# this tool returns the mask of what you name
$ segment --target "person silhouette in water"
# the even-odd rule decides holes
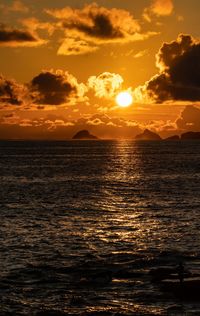
[[[180,262],[177,268],[177,271],[180,282],[180,284],[183,284],[184,278],[184,272],[185,272],[183,263],[181,262]]]

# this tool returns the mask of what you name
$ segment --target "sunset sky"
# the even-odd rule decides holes
[[[100,0],[96,1],[72,0],[43,0],[39,1],[27,0],[0,0],[0,13],[1,17],[0,32],[0,139],[69,139],[79,130],[86,129],[101,138],[132,138],[146,128],[159,133],[163,137],[190,131],[200,131],[200,22],[199,18],[200,0]],[[132,105],[123,108],[116,102],[116,98],[121,91],[127,91],[133,98]]]

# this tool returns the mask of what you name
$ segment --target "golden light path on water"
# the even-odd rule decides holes
[[[100,188],[100,194],[103,198],[96,201],[96,207],[100,210],[98,212],[85,215],[79,214],[73,219],[73,223],[62,222],[69,237],[70,230],[74,239],[76,233],[76,238],[85,240],[83,251],[88,251],[98,258],[95,267],[96,271],[101,270],[102,258],[109,256],[109,264],[112,264],[112,260],[117,261],[113,263],[119,269],[130,269],[131,264],[129,262],[133,256],[137,256],[138,253],[147,252],[149,261],[152,255],[148,250],[152,243],[152,239],[154,240],[158,238],[158,234],[160,234],[159,223],[157,219],[148,215],[144,215],[145,211],[151,208],[147,201],[141,201],[139,196],[132,200],[135,193],[140,185],[140,180],[143,176],[143,164],[141,160],[141,153],[138,148],[137,144],[130,146],[130,143],[125,140],[113,143],[109,150],[109,156],[111,160],[103,166],[104,170],[101,179],[106,185]],[[139,287],[144,280],[121,279],[121,277],[113,278],[111,287],[104,302],[107,305],[109,300],[113,305],[118,306],[125,310],[130,309],[134,312],[146,311],[147,312],[159,312],[160,307],[146,307],[135,302],[127,300],[124,288],[134,287],[135,293],[137,290],[137,281]],[[118,299],[113,300],[112,286],[117,287],[122,293],[118,295]],[[166,228],[162,233],[168,238],[168,233]],[[76,256],[76,247],[70,255]],[[130,181],[137,185],[130,187]],[[162,240],[160,246],[162,249]],[[74,230],[74,225],[77,226]]]

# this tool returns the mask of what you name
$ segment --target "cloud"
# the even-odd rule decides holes
[[[20,47],[21,46],[29,46],[29,47],[42,45],[43,44],[47,42],[43,40],[38,38],[36,35],[27,30],[20,30],[12,28],[9,28],[2,24],[0,24],[0,46]]]
[[[72,9],[70,6],[60,10],[48,10],[47,12],[59,19],[62,19],[62,24],[64,28],[69,29],[73,29],[78,31],[90,37],[94,37],[100,40],[104,40],[121,39],[134,34],[139,31],[140,31],[140,27],[138,23],[132,16],[128,11],[116,9],[115,8],[109,9],[101,7],[94,3],[85,6],[83,9]]]
[[[185,131],[200,131],[200,108],[190,105],[188,107],[187,105],[181,113],[180,116],[176,121],[177,126],[180,130]]]
[[[146,49],[141,51],[140,51],[132,56],[137,59],[142,57],[146,55],[148,52],[148,50]]]
[[[87,41],[73,38],[69,38],[63,41],[63,42],[59,48],[57,54],[60,55],[67,55],[65,56],[72,55],[77,55],[90,53],[95,51],[99,48],[96,45],[92,44]]]
[[[133,41],[142,40],[156,34],[155,32],[149,32],[145,34],[141,34],[141,28],[138,22],[128,11],[114,8],[110,9],[102,7],[95,3],[86,5],[81,9],[75,9],[68,7],[62,9],[50,10],[46,10],[46,12],[60,21],[59,25],[65,30],[66,37],[64,42],[58,50],[59,54],[65,54],[69,55],[71,50],[72,54],[84,54],[96,50],[98,45],[109,43],[125,43]],[[77,41],[76,49],[74,52],[72,45]],[[66,53],[64,52],[66,47]]]
[[[97,125],[101,125],[104,123],[100,120],[102,119],[96,118],[94,119],[89,119],[87,122],[88,125],[99,126]]]
[[[28,88],[31,90],[34,103],[46,105],[52,105],[73,104],[76,102],[85,101],[85,93],[87,90],[86,86],[83,83],[79,84],[76,78],[67,72],[59,70],[55,72],[51,71],[45,71],[41,73],[32,79],[31,83]]]
[[[152,12],[153,13],[158,16],[165,16],[170,15],[173,11],[174,5],[172,0],[153,0],[152,4],[150,8]]]
[[[71,121],[61,117],[59,119],[55,117],[44,117],[32,119],[28,118],[21,118],[14,113],[11,117],[3,117],[0,121],[0,138],[3,139],[9,138],[12,139],[24,139],[25,134],[27,139],[67,139],[71,138],[79,131],[85,129],[91,133],[101,138],[109,139],[116,138],[131,138],[133,139],[136,134],[141,133],[141,129],[137,122],[132,122],[132,124],[124,119],[116,117],[110,117],[106,115],[102,115],[98,114],[90,116],[76,120]]]
[[[186,101],[200,101],[200,42],[196,40],[189,35],[180,34],[177,39],[177,40],[170,43],[164,43],[156,56],[156,64],[160,72],[143,85],[135,90],[136,99],[139,96],[145,100],[149,101],[151,100],[160,103],[171,100]]]
[[[33,17],[29,17],[31,18],[28,18],[21,20],[22,25],[24,25],[29,31],[30,32],[34,32],[34,33],[39,30],[45,30],[50,35],[52,35],[55,29],[55,27],[53,23],[45,22],[40,22],[37,18]]]
[[[168,16],[172,14],[173,12],[174,7],[173,2],[172,0],[152,0],[150,7],[146,8],[145,9],[143,13],[143,17],[147,22],[151,22],[152,18],[152,16]]]
[[[22,105],[25,99],[26,91],[26,89],[24,85],[21,85],[17,83],[13,80],[9,79],[7,79],[1,75],[0,76],[0,108],[4,108],[8,105],[13,105],[17,106]]]
[[[32,119],[20,115],[19,112],[9,112],[0,118],[0,132],[1,138],[24,138],[24,134],[28,139],[66,139],[71,137],[80,130],[85,129],[89,131],[100,138],[110,139],[115,138],[127,138],[134,139],[134,137],[146,128],[159,134],[163,137],[171,136],[175,134],[180,134],[187,131],[200,131],[200,108],[192,106],[186,106],[175,121],[165,120],[155,120],[144,123],[140,123],[137,121],[104,114],[100,114],[88,115],[75,120],[71,120],[61,115],[49,114],[42,113],[43,117],[36,117]]]
[[[146,128],[157,133],[162,133],[166,135],[174,135],[174,133],[177,133],[177,126],[176,122],[173,122],[169,120],[166,121],[162,120],[153,120],[155,121],[151,121],[144,127]]]
[[[90,116],[87,118],[82,118],[74,122],[73,130],[76,132],[79,130],[84,129],[88,130],[93,134],[101,138],[111,139],[114,138],[131,138],[133,139],[135,135],[141,132],[141,127],[139,123],[134,121],[132,121],[117,117],[111,117],[107,115],[103,114],[97,114]]]
[[[0,74],[0,109],[13,109],[17,106],[19,110],[42,110],[47,109],[52,110],[52,106],[69,106],[74,105],[78,103],[82,103],[87,104],[88,98],[86,95],[88,88],[85,84],[79,83],[75,77],[67,72],[60,70],[55,71],[51,70],[52,71],[44,71],[35,76],[30,83],[26,84],[18,84],[15,80],[11,79],[7,79]]]
[[[6,5],[2,4],[1,3],[0,8],[4,13],[13,12],[18,12],[25,13],[29,12],[29,8],[26,6],[25,5],[22,1],[18,0],[14,0],[16,1],[13,1],[11,5]]]
[[[89,88],[94,90],[96,96],[100,98],[105,98],[109,99],[114,97],[117,93],[121,89],[123,81],[124,81],[122,77],[118,74],[106,72],[105,72],[97,76],[91,76],[88,80],[88,86]]]

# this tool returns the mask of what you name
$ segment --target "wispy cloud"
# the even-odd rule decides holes
[[[148,53],[148,50],[146,49],[141,51],[140,51],[137,53],[133,54],[133,57],[137,59],[138,58],[140,58],[144,56]]]
[[[77,55],[90,53],[96,51],[98,48],[99,47],[93,44],[88,41],[87,41],[76,38],[72,38],[68,37],[70,38],[65,39],[62,43],[58,50],[57,54],[60,55]]]

